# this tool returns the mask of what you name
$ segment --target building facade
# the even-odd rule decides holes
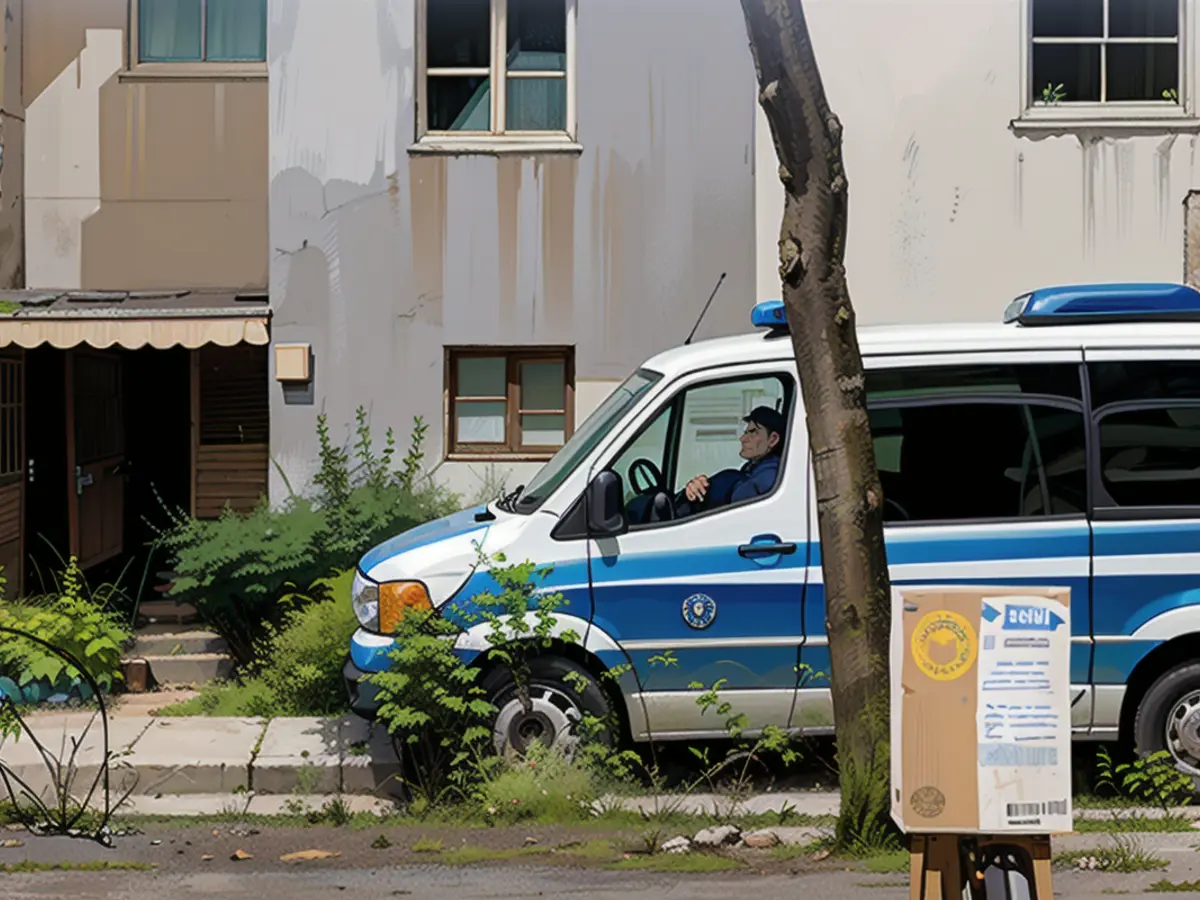
[[[697,334],[701,338],[743,330],[754,290],[754,141],[753,71],[738,3],[705,0],[270,0],[270,286],[273,338],[293,362],[272,372],[272,449],[291,485],[305,483],[316,461],[316,419],[324,411],[336,436],[352,422],[356,406],[366,407],[376,428],[393,426],[402,440],[417,415],[429,426],[426,454],[440,480],[469,501],[521,483],[647,355],[685,340],[722,273],[727,276]],[[283,491],[283,475],[273,474],[272,496]]]
[[[266,0],[7,0],[0,137],[0,365],[0,556],[10,590],[37,589],[28,572],[57,568],[69,553],[99,578],[144,554],[154,528],[166,526],[176,511],[214,517],[227,505],[244,510],[265,492],[269,438],[267,371],[268,332]]]
[[[1194,0],[806,0],[805,7],[830,103],[844,125],[845,159],[850,185],[850,220],[846,265],[859,323],[998,320],[1008,300],[1033,287],[1085,281],[1200,280],[1200,234],[1191,199],[1200,182],[1196,143],[1200,137],[1199,8]],[[758,297],[778,296],[777,240],[782,201],[768,126],[761,114],[756,128]]]

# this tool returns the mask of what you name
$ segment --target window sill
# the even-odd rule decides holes
[[[1200,118],[1173,106],[1164,104],[1160,106],[1099,107],[1089,106],[1075,109],[1060,107],[1033,107],[1009,123],[1015,133],[1040,134],[1072,133],[1082,131],[1169,133],[1200,132]]]
[[[266,81],[268,77],[268,70],[265,63],[144,63],[119,72],[119,82],[212,81]]]
[[[496,462],[511,463],[545,463],[553,457],[554,452],[538,453],[473,453],[451,452],[445,456],[445,462],[468,463],[492,463]]]
[[[544,138],[526,137],[487,136],[466,138],[437,136],[424,138],[408,148],[409,155],[455,156],[460,155],[514,155],[549,154],[578,155],[583,152],[583,146],[569,139],[550,136]]]

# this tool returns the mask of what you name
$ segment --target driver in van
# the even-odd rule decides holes
[[[747,462],[739,468],[722,470],[710,477],[703,475],[696,476],[687,483],[679,499],[678,514],[683,515],[728,504],[736,503],[771,491],[777,479],[784,443],[786,423],[784,415],[771,407],[759,406],[744,418],[746,428],[740,439],[741,445],[740,456]]]

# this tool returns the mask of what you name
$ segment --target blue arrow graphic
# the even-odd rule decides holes
[[[983,603],[982,616],[987,622],[992,622],[1000,616],[1000,612],[986,603]]]
[[[1053,632],[1066,622],[1056,613],[1043,607],[1022,605],[1018,606],[1007,605],[1005,611],[1004,630],[1045,631]]]

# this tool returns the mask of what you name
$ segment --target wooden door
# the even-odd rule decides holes
[[[68,433],[74,440],[68,456],[72,511],[72,550],[84,570],[120,555],[124,551],[125,499],[125,439],[121,357],[114,353],[75,350],[67,351]]]
[[[22,585],[22,563],[24,551],[25,456],[24,425],[24,360],[22,351],[14,351],[0,356],[0,574],[5,580],[3,595],[13,597],[19,595]]]

